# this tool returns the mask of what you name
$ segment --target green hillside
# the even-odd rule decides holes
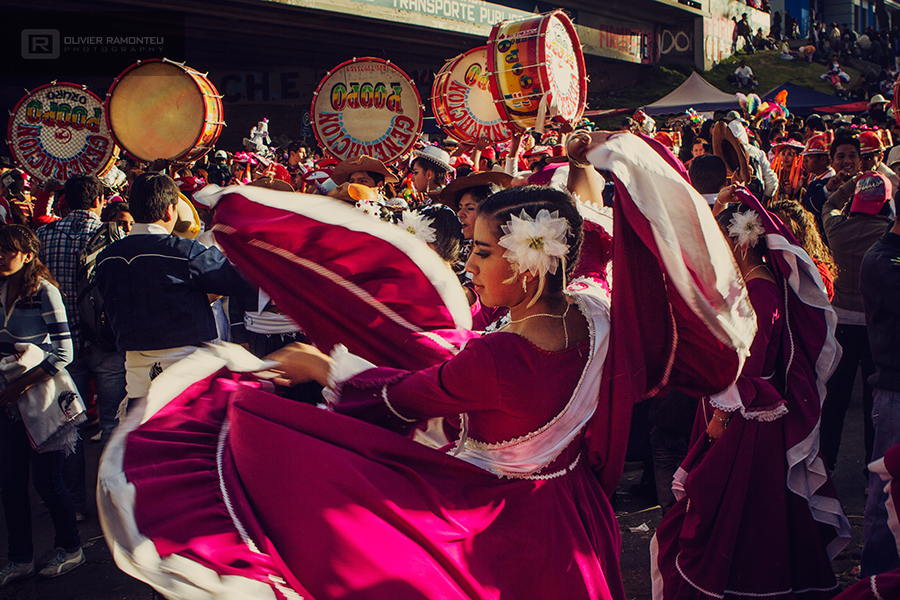
[[[737,68],[739,60],[744,59],[753,71],[759,83],[756,91],[761,95],[769,90],[787,82],[806,87],[831,95],[834,91],[829,83],[818,78],[827,71],[826,66],[813,62],[782,60],[777,51],[766,51],[748,55],[731,56],[702,75],[709,83],[727,92],[736,91],[725,79]],[[859,75],[857,70],[844,66],[843,69],[854,82]]]

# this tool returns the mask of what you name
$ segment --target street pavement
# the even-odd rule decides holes
[[[0,589],[0,600],[152,600],[159,598],[151,588],[118,570],[103,537],[91,497],[88,519],[79,525],[87,562],[75,570],[56,579],[42,580],[35,577]],[[637,463],[628,463],[616,495],[615,507],[622,537],[621,566],[627,598],[631,600],[647,600],[651,598],[649,567],[649,543],[661,518],[661,513],[657,504],[631,494],[631,486],[641,480],[641,466]],[[866,482],[861,474],[864,466],[861,396],[861,386],[858,381],[845,424],[841,452],[834,476],[837,489],[853,529],[853,540],[833,563],[840,582],[846,587],[856,580],[849,572],[858,564],[861,546]],[[38,570],[42,558],[46,561],[52,551],[53,529],[49,515],[41,504],[38,495],[32,491],[32,503],[35,548]],[[88,484],[95,487],[101,444],[87,441]],[[0,555],[4,555],[6,534],[5,523],[0,520]]]
[[[89,493],[87,521],[78,524],[86,560],[85,564],[62,576],[52,579],[41,579],[37,577],[14,583],[0,590],[0,600],[151,600],[158,597],[151,587],[125,574],[117,568],[104,539],[97,515],[93,494]],[[53,528],[51,518],[33,487],[31,491],[36,571],[49,559],[53,549]],[[101,450],[101,443],[85,440],[88,490],[96,489],[97,471]],[[5,566],[6,544],[6,528],[4,520],[0,520],[0,555]]]

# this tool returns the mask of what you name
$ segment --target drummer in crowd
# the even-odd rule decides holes
[[[530,172],[520,173],[517,177],[515,185],[553,185],[558,169],[568,166],[560,160],[554,160],[553,149],[546,145],[536,145],[530,150],[525,152],[522,156]],[[564,171],[560,171],[559,175],[563,176],[562,182],[565,181]]]
[[[346,159],[338,164],[331,173],[331,179],[339,186],[345,183],[360,184],[374,189],[380,193],[384,190],[385,183],[395,183],[399,181],[381,161],[370,156],[361,155]]]

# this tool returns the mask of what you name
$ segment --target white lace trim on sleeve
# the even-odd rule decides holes
[[[874,575],[870,577],[870,589],[877,600],[884,600],[884,597],[880,593],[877,586],[876,576]]]
[[[783,400],[772,408],[761,410],[752,411],[748,410],[742,410],[742,416],[748,420],[756,420],[762,422],[771,422],[780,418],[789,412],[785,401]]]
[[[736,384],[732,384],[729,388],[721,392],[710,397],[710,403],[713,408],[728,412],[740,411],[741,415],[746,419],[767,422],[775,421],[789,412],[785,401],[783,400],[773,407],[760,410],[750,410],[745,408],[742,403],[738,389]]]
[[[743,409],[743,405],[740,396],[736,383],[732,383],[730,386],[720,393],[710,396],[710,403],[712,407],[727,412],[732,412],[736,410]]]

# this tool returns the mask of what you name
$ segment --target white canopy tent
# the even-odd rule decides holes
[[[659,100],[647,106],[643,109],[649,116],[682,113],[691,107],[698,112],[709,112],[719,110],[730,110],[739,108],[739,103],[733,94],[729,94],[721,91],[709,83],[694,71],[688,79],[672,92]]]

